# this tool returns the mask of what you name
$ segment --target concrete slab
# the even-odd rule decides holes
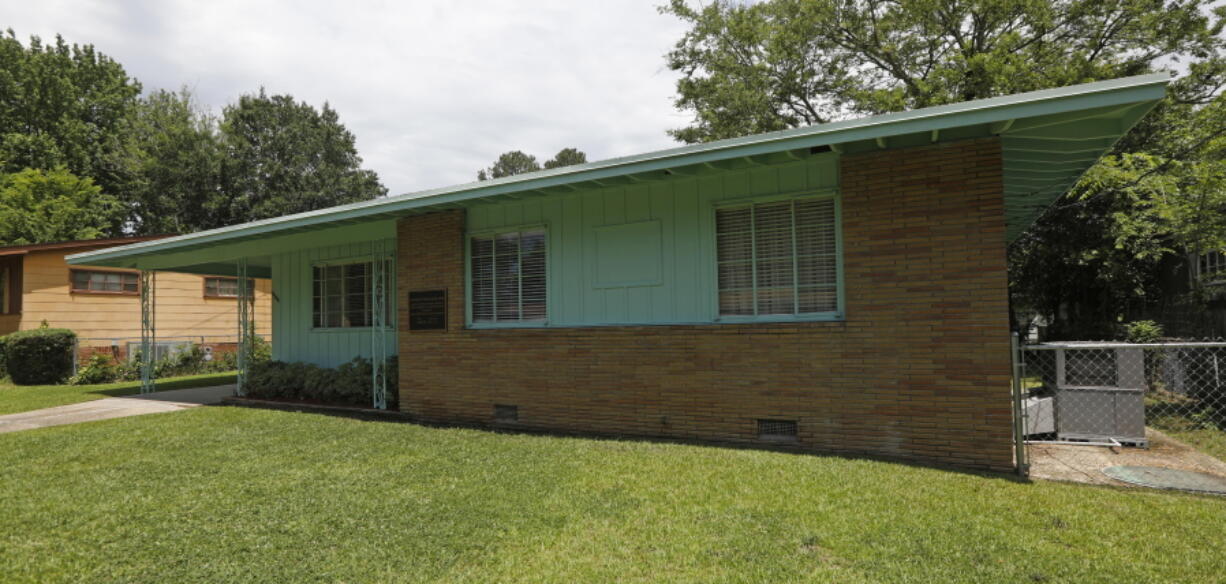
[[[234,394],[234,384],[158,392],[150,394],[107,398],[75,404],[0,416],[0,433],[132,416],[175,411],[205,405],[219,403],[226,397]]]
[[[1115,466],[1148,466],[1202,472],[1226,477],[1226,463],[1197,450],[1154,429],[1147,427],[1146,434],[1150,447],[1144,448],[1032,443],[1029,448],[1032,478],[1077,482],[1091,484],[1137,487],[1115,479],[1102,472],[1107,468]]]

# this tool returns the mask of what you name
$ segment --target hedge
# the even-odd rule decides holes
[[[334,369],[298,362],[269,361],[252,365],[249,372],[247,388],[247,396],[259,399],[307,401],[367,407],[371,407],[373,399],[371,390],[373,366],[370,360],[359,357]],[[393,357],[386,362],[387,380],[387,403],[389,409],[397,409],[397,359]]]
[[[40,328],[31,330],[14,332],[5,337],[3,342],[5,367],[14,383],[24,385],[39,385],[60,383],[72,375],[74,349],[76,334],[69,329]]]

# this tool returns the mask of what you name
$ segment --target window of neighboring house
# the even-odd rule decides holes
[[[1219,284],[1226,283],[1226,252],[1220,251],[1202,253],[1197,259],[1195,268],[1197,277],[1205,284]]]
[[[73,269],[71,273],[71,290],[75,293],[120,294],[134,295],[139,293],[138,273],[89,270],[79,270]]]
[[[546,231],[542,228],[472,236],[470,240],[470,302],[471,322],[475,324],[514,323],[544,323],[547,317],[546,248]]]
[[[726,319],[767,317],[832,316],[839,312],[839,255],[835,198],[827,196],[743,204],[716,208],[719,315]]]
[[[204,280],[204,296],[211,298],[237,298],[239,293],[238,278],[220,277],[206,277]],[[253,290],[253,284],[252,280],[248,279],[247,284],[249,291]]]
[[[372,262],[366,261],[340,264],[320,265],[313,267],[313,327],[318,328],[349,328],[373,326],[372,311]],[[385,288],[388,292],[384,322],[390,325],[393,304],[390,289],[390,261],[384,271],[388,283]]]

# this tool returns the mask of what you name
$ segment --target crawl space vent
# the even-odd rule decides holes
[[[794,420],[779,420],[759,419],[757,422],[758,438],[763,440],[782,441],[792,441],[796,440],[797,434],[797,422]]]
[[[515,405],[494,404],[494,415],[495,421],[502,422],[513,422],[518,421],[518,407]]]

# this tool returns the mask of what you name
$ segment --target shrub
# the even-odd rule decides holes
[[[172,354],[154,363],[154,375],[158,378],[232,371],[237,369],[237,356],[234,352],[214,353],[212,360],[205,360],[206,354],[201,347],[193,345],[189,348]],[[141,355],[139,351],[133,354],[130,359],[115,362],[109,355],[97,354],[90,358],[68,382],[76,385],[95,384],[139,380],[141,376]],[[260,358],[259,348],[257,344],[257,353],[253,361]],[[268,354],[267,342],[263,341],[265,347],[263,353]]]
[[[91,356],[84,365],[79,366],[77,374],[69,379],[69,383],[75,385],[98,384],[116,381],[118,376],[118,367],[109,355],[99,353]]]
[[[15,332],[8,335],[4,344],[5,360],[11,378],[14,383],[25,385],[52,384],[61,382],[72,374],[73,356],[76,334],[66,329],[40,328],[31,330]]]
[[[0,336],[0,378],[3,378],[7,376],[6,353],[5,345],[7,337],[5,336]]]
[[[249,370],[247,396],[260,399],[316,401],[335,404],[370,407],[372,401],[371,382],[373,367],[371,360],[359,357],[334,369],[298,362],[269,361],[254,363]],[[387,360],[388,408],[394,410],[397,406],[397,359],[393,357]]]
[[[1124,337],[1126,341],[1132,343],[1150,343],[1159,341],[1163,336],[1164,331],[1162,326],[1154,321],[1150,320],[1142,320],[1126,323],[1123,326]]]

